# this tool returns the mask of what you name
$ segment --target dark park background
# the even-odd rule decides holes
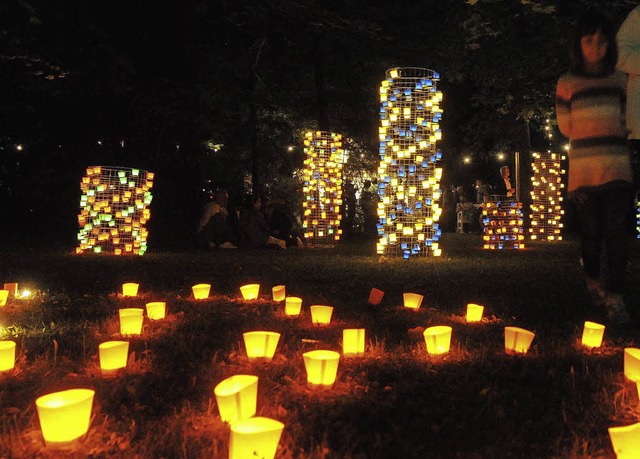
[[[528,197],[530,150],[561,150],[565,142],[557,132],[550,140],[543,129],[548,118],[554,126],[554,91],[557,78],[569,65],[567,46],[572,23],[587,6],[607,13],[617,27],[637,2],[625,0],[579,1],[492,0],[444,1],[315,0],[85,1],[7,0],[0,5],[0,234],[7,243],[74,247],[81,177],[88,165],[139,167],[156,172],[150,229],[150,248],[183,248],[191,245],[208,184],[227,186],[236,198],[248,190],[266,191],[273,197],[286,197],[294,206],[301,190],[294,173],[304,159],[301,137],[306,128],[342,132],[350,158],[345,170],[347,177],[365,171],[374,174],[377,166],[378,88],[387,68],[413,66],[435,69],[443,76],[437,88],[443,92],[443,185],[471,185],[476,178],[497,183],[499,165],[512,165],[515,151],[522,152],[522,197]],[[499,153],[505,153],[505,162],[496,160]]]

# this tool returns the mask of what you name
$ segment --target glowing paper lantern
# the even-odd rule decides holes
[[[4,307],[6,305],[9,293],[9,291],[7,290],[0,290],[0,307]]]
[[[139,284],[135,283],[124,283],[122,286],[122,295],[125,297],[136,297],[138,292]]]
[[[416,293],[403,293],[403,297],[404,307],[412,309],[418,309],[421,305],[424,296]]]
[[[490,201],[482,203],[483,209],[484,241],[483,248],[492,250],[511,249],[521,249],[525,248],[524,239],[524,232],[523,228],[524,220],[522,212],[522,202],[513,201],[505,196],[496,201]]]
[[[143,321],[143,309],[139,308],[125,308],[119,309],[120,327],[120,333],[123,335],[137,335],[141,334],[142,327]]]
[[[258,298],[259,294],[260,285],[258,284],[249,284],[245,285],[240,287],[240,288],[243,299],[248,300],[254,300]]]
[[[192,286],[192,288],[194,299],[207,299],[209,296],[211,285],[209,284],[199,284]]]
[[[563,227],[562,218],[564,211],[562,207],[563,198],[562,193],[564,186],[562,178],[566,171],[562,168],[562,162],[566,160],[565,155],[549,152],[544,153],[532,152],[534,160],[531,167],[533,171],[531,196],[532,200],[530,207],[531,212],[530,216],[531,222],[529,230],[531,239],[536,240],[557,241],[562,240],[561,232]]]
[[[329,306],[319,305],[310,306],[311,315],[313,324],[325,324],[325,325],[330,323],[333,310],[333,307]]]
[[[346,357],[363,355],[365,350],[365,329],[343,329],[343,355]]]
[[[379,238],[376,248],[378,254],[388,256],[401,256],[406,259],[418,256],[440,256],[439,240],[442,233],[438,223],[442,210],[438,204],[442,195],[440,187],[442,168],[436,166],[443,156],[436,145],[441,138],[442,92],[437,91],[436,85],[440,78],[439,74],[433,70],[418,68],[395,68],[386,71],[386,79],[381,82],[380,93],[381,106],[380,111],[378,186],[378,232]]]
[[[112,375],[120,369],[126,368],[128,358],[129,342],[125,341],[107,341],[99,345],[99,353],[100,365],[103,376],[107,376]]]
[[[342,217],[339,209],[342,204],[342,168],[345,160],[342,145],[342,135],[325,131],[305,132],[304,145],[304,151],[306,155],[304,162],[304,180],[303,191],[305,198],[303,205],[303,228],[305,238],[316,243],[325,243],[339,240],[343,230],[339,228]]]
[[[272,287],[272,295],[273,301],[280,302],[286,299],[286,286],[284,285],[279,285],[277,286]]]
[[[68,447],[72,441],[79,438],[87,433],[89,426],[95,391],[88,389],[71,389],[45,395],[36,399],[36,405],[43,436],[47,446],[60,447]]]
[[[335,383],[340,356],[340,354],[336,352],[328,350],[313,350],[303,354],[304,363],[306,369],[308,386],[312,388],[329,388]]]
[[[243,333],[243,336],[247,354],[249,360],[258,359],[266,359],[266,361],[271,361],[275,353],[280,336],[280,333],[265,331],[255,331]]]
[[[378,305],[381,303],[384,296],[384,292],[376,288],[372,288],[369,296],[368,303],[372,305]]]
[[[15,364],[15,359],[16,343],[9,340],[0,341],[0,372],[8,371],[14,368]]]
[[[255,417],[248,419],[241,420],[231,424],[231,433],[229,449],[229,459],[245,459],[250,458],[273,459],[275,456],[282,432],[284,428],[284,424],[278,421],[264,417]]]
[[[87,175],[83,177],[80,186],[82,192],[80,200],[80,212],[78,216],[79,230],[77,237],[79,244],[75,253],[93,252],[120,255],[143,255],[147,249],[148,232],[145,226],[150,217],[149,206],[152,200],[151,189],[153,185],[154,174],[141,169],[95,166],[86,169]]]
[[[298,297],[286,297],[285,302],[285,314],[288,316],[296,316],[300,315],[302,303],[302,299]]]
[[[160,320],[165,318],[166,312],[166,302],[151,302],[146,304],[147,315],[150,319],[155,320]]]
[[[624,376],[633,381],[640,379],[640,349],[636,348],[624,348]]]
[[[428,327],[423,333],[428,353],[434,355],[449,353],[452,330],[452,328],[448,326],[434,326],[432,327]]]
[[[222,420],[229,423],[254,416],[256,412],[258,377],[253,375],[234,375],[222,381],[214,388],[214,392]]]
[[[535,334],[527,330],[517,327],[506,326],[505,329],[505,352],[508,354],[515,354],[517,353],[526,354],[532,341],[534,340]]]
[[[471,323],[472,322],[477,322],[481,321],[483,316],[484,306],[476,304],[470,303],[468,305],[467,303],[466,321]]]
[[[4,282],[3,289],[9,291],[8,295],[11,297],[15,297],[17,295],[18,289],[18,283],[5,283]]]
[[[626,426],[616,427],[612,427],[608,429],[609,434],[617,459],[637,459],[640,455],[640,422]]]
[[[585,321],[583,330],[582,341],[582,345],[587,347],[596,348],[601,346],[605,329],[605,326],[600,324],[588,321]]]

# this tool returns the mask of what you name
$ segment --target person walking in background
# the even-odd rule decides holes
[[[627,233],[625,227],[632,177],[624,114],[626,98],[627,75],[615,68],[617,61],[617,48],[613,26],[607,18],[598,13],[587,13],[578,20],[572,42],[573,68],[559,78],[556,91],[556,111],[559,130],[570,140],[568,189],[569,197],[574,200],[581,226],[581,249],[588,290],[596,304],[605,306],[609,320],[614,323],[627,323],[630,318],[623,299],[627,258]],[[601,269],[600,261],[603,248],[605,267]]]

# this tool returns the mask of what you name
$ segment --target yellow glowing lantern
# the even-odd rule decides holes
[[[307,374],[307,382],[309,387],[314,388],[320,387],[325,388],[329,388],[335,383],[340,356],[340,354],[336,352],[328,350],[313,350],[303,354],[304,362]]]
[[[384,292],[376,288],[372,288],[369,296],[368,303],[372,305],[378,305],[381,303],[384,296]]]
[[[531,224],[529,229],[531,240],[562,241],[562,220],[564,213],[562,206],[564,185],[562,177],[565,173],[562,165],[567,156],[549,151],[545,152],[532,152],[533,159],[532,168],[533,173],[531,194],[530,217]]]
[[[273,287],[272,288],[272,295],[273,301],[280,302],[286,299],[286,286],[284,285],[278,285]]]
[[[434,326],[432,327],[428,327],[423,333],[428,353],[434,355],[449,353],[452,330],[452,328],[448,326]]]
[[[0,290],[0,307],[4,307],[6,304],[8,299],[9,291],[7,290]]]
[[[296,316],[300,315],[302,303],[302,299],[298,297],[286,297],[285,302],[285,314],[288,316]]]
[[[583,330],[582,339],[582,345],[587,347],[596,348],[601,346],[605,329],[605,326],[600,324],[588,321],[585,321]]]
[[[135,283],[124,283],[122,286],[122,295],[125,297],[135,297],[137,296],[139,284]]]
[[[403,297],[404,307],[412,309],[416,309],[420,308],[424,296],[416,293],[403,293]]]
[[[264,359],[270,362],[274,355],[280,337],[280,333],[265,331],[254,331],[243,333],[243,336],[247,354],[249,360],[258,359]]]
[[[0,372],[8,371],[14,368],[15,364],[15,357],[16,343],[7,339],[6,341],[0,341]]]
[[[229,459],[245,459],[250,458],[273,459],[275,456],[282,432],[284,428],[284,424],[278,421],[264,417],[255,417],[253,418],[240,420],[235,422],[231,425],[231,432],[229,448]]]
[[[243,299],[248,300],[254,300],[258,298],[259,294],[260,285],[258,284],[249,284],[245,285],[240,287],[240,288]]]
[[[365,348],[365,329],[343,329],[343,354],[345,357],[354,356],[359,356],[364,354]]]
[[[225,422],[232,422],[254,416],[256,412],[258,377],[253,375],[241,375],[232,376],[222,381],[214,388],[214,392],[221,418]]]
[[[198,284],[193,286],[192,285],[192,290],[194,298],[195,299],[207,299],[209,296],[211,285],[209,284]]]
[[[156,320],[160,320],[165,318],[166,312],[166,302],[151,302],[146,304],[147,315],[149,319]]]
[[[8,296],[13,297],[17,296],[18,287],[18,283],[4,283],[3,288],[3,289],[9,291]]]
[[[481,321],[483,316],[484,306],[476,304],[470,303],[468,305],[467,303],[466,321],[470,323],[473,322],[477,322]]]
[[[333,310],[333,307],[329,306],[321,305],[314,305],[310,307],[311,315],[313,324],[325,324],[325,325],[330,323]]]
[[[99,355],[101,371],[104,376],[112,375],[118,370],[126,367],[128,358],[129,342],[125,341],[107,341],[99,345]]]
[[[526,354],[535,336],[533,332],[517,327],[506,326],[505,329],[505,352],[508,354],[514,354],[518,353],[522,354]]]
[[[137,335],[141,334],[142,327],[143,321],[143,309],[139,308],[125,308],[119,309],[120,327],[120,333],[123,335]]]
[[[624,376],[633,381],[640,379],[640,349],[636,348],[624,348]]]
[[[45,395],[36,399],[36,405],[42,432],[46,445],[54,447],[66,447],[71,446],[73,441],[79,438],[87,433],[90,422],[93,400],[95,392],[90,389],[71,389]]]
[[[617,459],[637,459],[640,455],[640,422],[626,426],[612,427],[608,429],[609,434],[614,451],[616,455]]]

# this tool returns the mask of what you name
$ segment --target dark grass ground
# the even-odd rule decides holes
[[[631,245],[627,300],[635,318],[631,326],[606,329],[603,349],[589,352],[578,345],[584,320],[604,321],[604,314],[591,306],[585,290],[576,241],[529,244],[526,251],[483,252],[479,235],[445,234],[442,258],[379,263],[373,242],[346,243],[333,249],[152,253],[136,258],[82,256],[24,248],[0,252],[0,281],[16,281],[38,293],[29,301],[14,301],[0,311],[1,337],[17,341],[20,355],[16,370],[0,377],[1,436],[0,457],[61,457],[44,448],[34,404],[35,398],[48,392],[74,387],[88,387],[97,390],[91,429],[71,457],[227,457],[228,429],[219,419],[212,388],[229,375],[246,373],[259,375],[258,414],[283,421],[286,425],[277,457],[343,458],[450,457],[462,458],[521,457],[614,457],[606,428],[637,422],[639,416],[637,388],[623,378],[623,348],[640,342],[640,278],[638,241]],[[132,359],[126,372],[113,380],[101,378],[97,360],[98,343],[118,337],[117,308],[125,306],[141,306],[152,300],[166,300],[170,316],[163,322],[145,322],[144,334],[131,340]],[[339,350],[343,327],[366,327],[368,348],[365,358],[341,360],[336,386],[328,391],[307,390],[302,353],[315,347]],[[265,328],[283,333],[275,359],[269,364],[247,362],[241,332]],[[416,340],[407,330],[432,325],[453,326],[452,351],[445,357],[429,357],[420,334]],[[524,358],[504,355],[504,325],[516,325],[536,332],[532,348]],[[283,317],[280,306],[270,300],[270,287],[285,283],[289,295],[303,297],[303,316],[295,320]],[[312,304],[334,305],[334,322],[326,328],[312,327],[307,307]],[[464,306],[471,301],[485,305],[485,322],[473,325],[464,323]],[[249,303],[239,300],[239,286],[255,282],[262,284],[261,300]],[[204,303],[190,300],[190,286],[200,282],[212,283],[212,298]],[[416,312],[401,308],[402,293],[409,291],[425,295],[422,308]],[[138,281],[143,297],[125,300],[117,295],[122,282]],[[372,286],[386,292],[380,307],[365,304]]]

